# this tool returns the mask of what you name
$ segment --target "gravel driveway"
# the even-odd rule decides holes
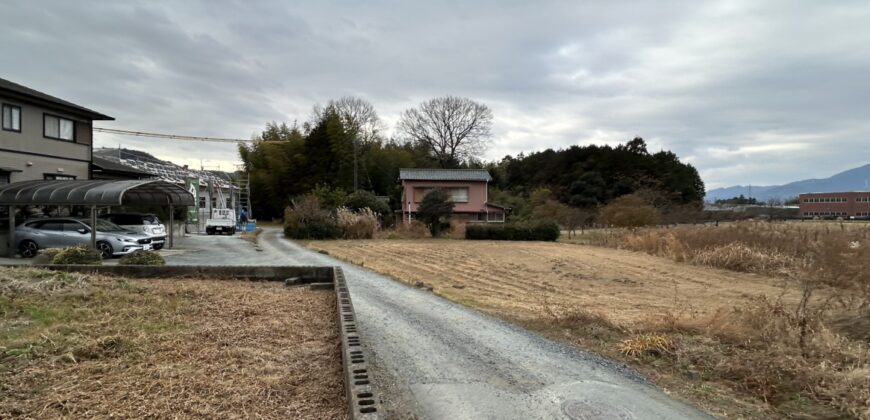
[[[522,329],[365,269],[306,249],[283,238],[279,229],[266,229],[260,237],[260,250],[237,237],[195,236],[187,238],[179,251],[167,257],[168,264],[237,265],[339,265],[345,272],[358,317],[358,325],[374,357],[373,364],[385,399],[384,406],[391,418],[462,419],[653,419],[704,418],[708,416],[693,408],[675,401],[628,370],[603,358],[548,340]]]

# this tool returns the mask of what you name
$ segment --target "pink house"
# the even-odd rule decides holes
[[[414,219],[419,204],[423,198],[430,190],[438,188],[445,190],[450,196],[455,205],[453,219],[468,222],[504,222],[507,208],[488,202],[488,184],[492,179],[487,170],[483,169],[414,169],[402,168],[399,176],[402,186],[402,221],[408,222]]]

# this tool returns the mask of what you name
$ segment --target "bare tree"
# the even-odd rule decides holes
[[[384,126],[372,104],[362,99],[350,96],[346,96],[336,100],[332,100],[328,103],[327,107],[333,107],[341,119],[344,126],[347,131],[361,142],[367,144],[375,140],[383,130]]]
[[[485,105],[466,98],[445,96],[432,99],[422,103],[419,107],[406,110],[402,114],[397,129],[412,140],[426,146],[438,161],[442,168],[447,168],[459,162],[478,155],[485,150],[490,136],[493,116],[491,110]]]

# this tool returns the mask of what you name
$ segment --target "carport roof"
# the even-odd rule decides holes
[[[193,196],[181,186],[160,180],[36,180],[17,182],[0,186],[0,205],[88,205],[111,206],[143,204],[144,205],[166,205],[191,206],[195,205]]]

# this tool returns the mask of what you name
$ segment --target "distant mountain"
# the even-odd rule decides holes
[[[704,199],[710,203],[718,199],[726,199],[742,195],[746,197],[753,197],[760,201],[765,201],[772,198],[785,200],[796,197],[801,193],[818,192],[861,191],[870,191],[870,163],[863,166],[845,171],[824,179],[810,179],[798,181],[782,185],[766,186],[733,186],[708,190]]]

